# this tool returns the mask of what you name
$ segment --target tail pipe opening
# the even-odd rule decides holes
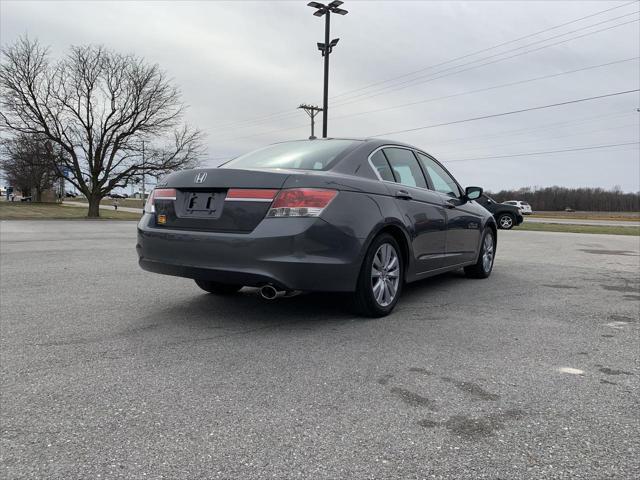
[[[259,292],[261,297],[267,300],[273,300],[280,297],[284,296],[288,293],[284,290],[277,290],[274,286],[270,285],[265,285],[260,288]]]

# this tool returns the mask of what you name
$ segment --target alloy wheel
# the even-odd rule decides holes
[[[491,270],[494,259],[494,244],[493,237],[492,233],[488,232],[485,236],[483,244],[483,253],[482,260],[483,268],[485,272],[489,272]]]
[[[383,243],[377,250],[374,256],[371,271],[371,286],[375,300],[379,305],[384,307],[390,305],[394,300],[397,294],[400,278],[400,263],[397,251],[390,243]]]
[[[500,219],[500,227],[504,229],[510,229],[513,225],[513,219],[508,215],[503,215]]]

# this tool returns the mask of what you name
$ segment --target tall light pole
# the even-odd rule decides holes
[[[334,39],[330,41],[330,14],[335,13],[341,15],[346,15],[349,11],[339,8],[344,2],[339,0],[335,0],[327,5],[317,2],[312,1],[307,5],[317,10],[312,15],[320,17],[325,16],[325,39],[324,43],[318,43],[318,49],[321,51],[324,58],[324,78],[323,101],[323,138],[327,138],[328,108],[328,91],[329,69],[329,56],[333,49],[337,44],[340,39]]]

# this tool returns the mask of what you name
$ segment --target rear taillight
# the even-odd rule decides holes
[[[267,214],[267,217],[318,217],[322,212],[336,196],[338,192],[334,190],[306,188],[301,188],[297,189],[286,189],[279,192]]]
[[[225,201],[238,201],[261,202],[272,202],[279,190],[271,189],[228,189]]]
[[[176,189],[171,189],[162,188],[158,189],[154,189],[149,196],[146,203],[144,207],[144,213],[155,213],[155,202],[159,200],[164,200],[175,201],[177,197]]]

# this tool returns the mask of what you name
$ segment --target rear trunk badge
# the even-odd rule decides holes
[[[205,180],[207,176],[207,172],[199,172],[196,176],[194,182],[197,183],[203,183]]]

